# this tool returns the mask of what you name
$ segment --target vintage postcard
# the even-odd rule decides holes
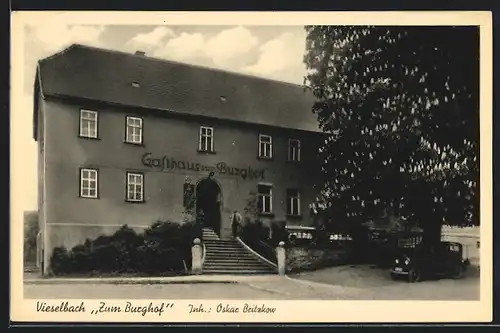
[[[11,321],[196,323],[201,322],[292,322],[489,322],[492,317],[492,20],[489,12],[120,12],[47,12],[16,12],[12,13],[11,116]]]

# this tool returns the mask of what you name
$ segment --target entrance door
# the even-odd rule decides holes
[[[220,204],[221,191],[217,182],[210,177],[204,179],[199,182],[196,188],[196,208],[197,220],[199,220],[200,214],[203,214],[203,227],[212,228],[220,236],[221,221]]]

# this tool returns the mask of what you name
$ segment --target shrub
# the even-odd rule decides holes
[[[328,249],[316,249],[308,248],[295,247],[287,249],[287,271],[292,272],[308,271],[328,267],[345,264],[347,259],[343,251]]]
[[[190,269],[191,259],[191,250],[196,229],[194,223],[188,223],[180,224],[169,222],[157,222],[144,231],[144,245],[141,249],[142,265],[142,269],[150,272],[155,270],[164,271],[180,271],[184,270],[184,264]]]
[[[87,243],[83,245],[77,245],[70,250],[68,254],[69,264],[68,270],[71,272],[82,273],[80,272],[85,272],[92,269],[95,263],[100,263],[104,258],[98,255],[99,261],[94,258],[98,256],[94,256],[91,247],[89,247]]]
[[[257,221],[245,223],[241,228],[241,233],[240,235],[246,242],[253,243],[260,241],[267,241],[269,238],[269,227],[265,226],[259,219]]]
[[[68,252],[66,248],[62,246],[63,247],[54,247],[50,260],[50,266],[54,275],[63,275],[69,273],[71,270],[69,256]]]
[[[69,252],[63,247],[55,248],[51,257],[51,265],[53,273],[57,275],[72,273],[98,273],[175,273],[184,272],[186,266],[190,269],[191,259],[191,249],[194,231],[194,225],[190,223],[181,224],[157,221],[140,235],[125,225],[110,236],[100,236],[93,240],[88,240],[72,248]]]
[[[246,244],[255,251],[265,258],[271,261],[276,263],[277,261],[275,252],[275,248],[270,244],[269,234],[270,228],[265,225],[260,220],[256,220],[258,221],[252,222],[246,221],[241,228],[239,235]]]

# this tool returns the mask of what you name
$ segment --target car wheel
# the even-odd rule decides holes
[[[415,282],[419,282],[421,278],[420,274],[417,270],[413,269],[410,269],[409,272],[408,277],[408,281],[411,283]]]
[[[390,276],[392,280],[398,280],[399,277],[398,274],[390,273]]]

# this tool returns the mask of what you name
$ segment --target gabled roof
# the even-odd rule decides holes
[[[133,107],[144,108],[176,113],[211,117],[235,121],[317,132],[320,131],[316,117],[312,112],[312,107],[315,100],[311,92],[298,85],[219,70],[152,58],[147,56],[107,50],[75,44],[60,52],[39,62],[37,71],[43,97],[79,98]]]

